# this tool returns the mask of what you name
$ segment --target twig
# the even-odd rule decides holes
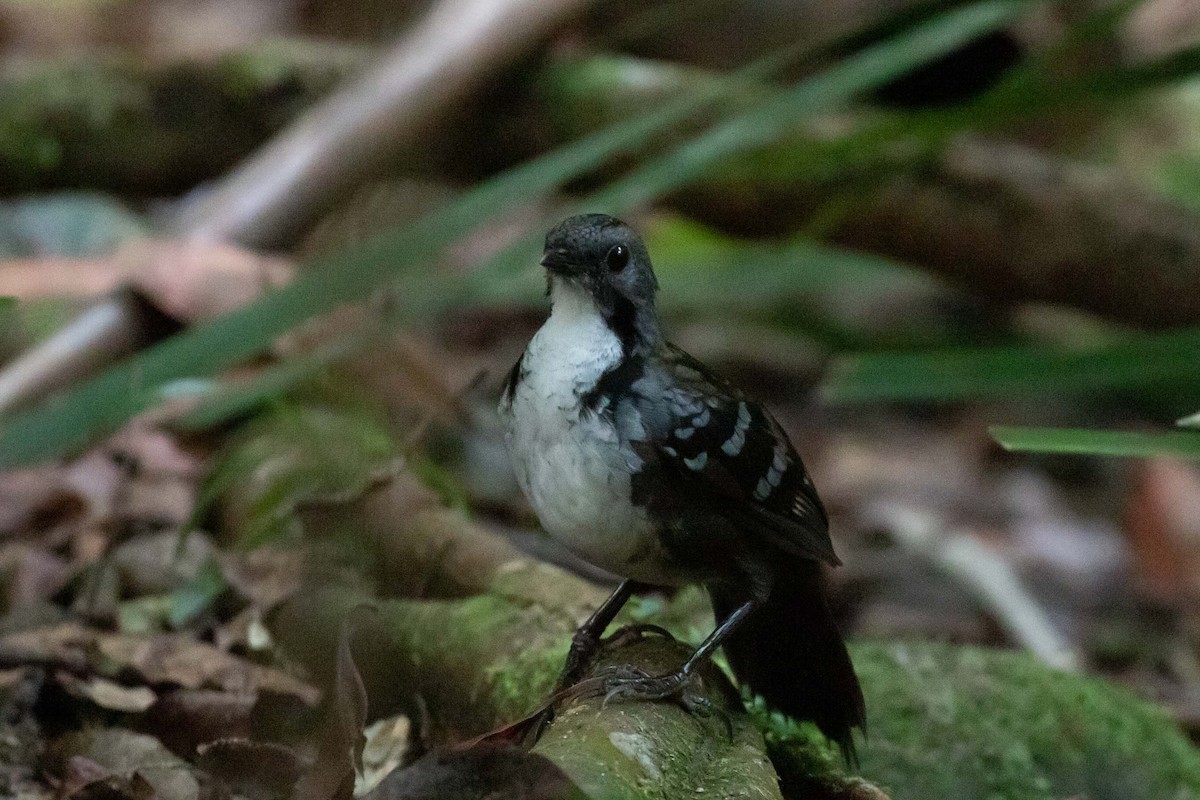
[[[403,152],[417,150],[445,116],[500,69],[525,54],[587,5],[585,0],[443,0],[371,70],[318,105],[221,182],[183,204],[175,221],[175,228],[193,238],[229,241],[252,247],[273,247],[287,240],[355,185]]]
[[[890,504],[885,508],[876,506],[874,510],[886,528],[903,548],[933,565],[968,591],[997,619],[1012,638],[1048,665],[1065,671],[1078,671],[1082,664],[1081,654],[1054,627],[1041,607],[1025,588],[1008,559],[967,532],[947,531],[934,516],[915,509]]]
[[[170,327],[170,321],[133,289],[123,289],[111,293],[45,340],[8,363],[0,373],[0,416],[87,375],[99,368],[135,351],[156,337],[155,333]]]

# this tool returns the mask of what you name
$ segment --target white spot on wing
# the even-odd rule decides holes
[[[703,469],[707,462],[708,456],[707,452],[702,452],[693,458],[685,458],[684,461],[685,465],[690,469],[697,472]]]
[[[738,414],[733,433],[722,445],[722,451],[731,457],[739,454],[744,446],[745,438],[751,419],[750,411],[744,402],[739,402],[738,409]]]
[[[772,490],[771,486],[767,481],[765,477],[759,480],[754,492],[754,497],[756,500],[763,501],[768,498]]]

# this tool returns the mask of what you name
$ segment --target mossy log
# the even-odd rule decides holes
[[[90,187],[138,197],[182,192],[229,169],[345,77],[364,65],[371,52],[366,48],[292,40],[258,43],[251,49],[237,50],[209,59],[157,64],[131,56],[85,56],[10,62],[0,71],[0,186],[5,194],[69,187]]]
[[[511,573],[490,593],[460,600],[390,600],[374,602],[375,615],[360,614],[353,647],[374,716],[402,710],[425,722],[427,734],[443,746],[529,716],[549,694],[566,652],[575,617],[513,589],[554,586],[569,592],[577,582],[549,567],[530,564]],[[664,703],[603,705],[601,697],[588,697],[566,703],[531,751],[555,763],[590,798],[691,798],[699,792],[722,798],[779,798],[778,779],[767,755],[762,735],[733,705],[737,695],[714,667],[703,676],[702,692],[731,716],[734,734],[730,739],[720,718],[695,718],[675,705]],[[287,651],[308,658],[315,669],[327,672],[333,666],[320,656],[331,654],[343,618],[368,598],[353,591],[329,588],[307,594],[280,610],[273,625]],[[677,667],[688,654],[685,645],[649,637],[607,652],[595,665],[599,669],[612,662],[635,663],[657,674]]]
[[[859,746],[863,782],[847,777],[835,749],[811,727],[779,718],[756,703],[744,714],[726,678],[715,667],[701,674],[700,692],[728,712],[735,732],[731,740],[720,718],[695,717],[668,703],[599,703],[595,697],[569,700],[534,748],[593,797],[685,797],[706,796],[803,798],[807,800],[879,800],[878,784],[899,800],[976,797],[1012,800],[1062,800],[1067,797],[1200,800],[1200,755],[1161,710],[1104,681],[1053,671],[1027,655],[917,642],[852,644],[851,652],[866,693],[869,735]],[[391,469],[386,483],[366,479],[391,458],[370,448],[354,459],[346,451],[374,439],[375,427],[347,437],[346,426],[370,424],[348,410],[343,425],[295,426],[286,414],[265,417],[221,457],[233,471],[219,472],[207,490],[222,486],[223,530],[246,530],[255,515],[291,514],[311,546],[323,553],[312,561],[311,585],[277,608],[267,622],[284,651],[326,680],[335,674],[337,646],[344,620],[353,619],[352,649],[374,718],[404,710],[435,745],[461,741],[530,715],[546,700],[565,656],[572,632],[607,591],[556,567],[533,560],[459,511],[447,507],[408,471]],[[666,605],[638,604],[623,621],[658,622],[682,639],[705,634],[713,622],[703,592],[683,589]],[[653,636],[608,649],[593,669],[620,661],[659,675],[682,663],[690,647]],[[284,451],[278,438],[323,458],[295,457],[264,470],[254,453]],[[375,614],[352,613],[363,602],[375,606]],[[341,570],[339,551],[355,568]]]
[[[1200,798],[1200,756],[1162,711],[1105,682],[1050,670],[1025,655],[910,641],[906,643],[856,643],[851,649],[867,695],[870,735],[861,749],[861,775],[896,798],[1042,800],[1078,797],[1142,800]],[[548,693],[568,643],[572,616],[511,593],[513,588],[560,581],[552,569],[532,566],[509,575],[506,589],[460,601],[380,601],[377,620],[360,631],[371,644],[361,665],[376,715],[401,708],[417,713],[417,697],[440,741],[467,737],[530,713]],[[813,734],[758,712],[753,721],[767,731],[768,747],[746,717],[734,712],[735,738],[730,742],[720,721],[692,717],[670,704],[601,705],[594,698],[569,704],[533,751],[549,758],[593,797],[691,797],[700,788],[717,797],[776,797],[776,768],[783,776],[788,798],[872,797],[839,774],[841,768]],[[332,654],[341,618],[364,597],[332,588],[293,603],[276,617],[275,627],[288,651],[305,655],[320,670],[321,653]],[[610,651],[600,663],[635,663],[655,672],[679,664],[687,649],[655,638]],[[705,675],[708,697],[722,698],[727,690],[720,676]]]
[[[445,507],[405,471],[388,483],[351,504],[311,508],[303,514],[305,530],[347,533],[358,551],[373,554],[392,597],[382,600],[359,588],[329,582],[301,592],[274,614],[270,625],[286,651],[328,680],[335,672],[336,643],[344,621],[364,602],[375,609],[374,614],[355,614],[354,657],[364,683],[372,718],[402,711],[422,723],[427,739],[444,746],[522,719],[538,709],[552,691],[574,630],[607,592],[560,569],[527,558],[501,538],[470,522],[462,513]],[[695,718],[673,704],[603,704],[598,696],[567,701],[532,751],[561,768],[589,798],[692,798],[703,788],[705,796],[737,798],[779,798],[778,778],[768,757],[762,735],[739,708],[736,692],[721,672],[712,667],[702,674],[699,690],[732,720],[733,738],[720,718]],[[612,662],[635,663],[656,675],[679,667],[691,651],[686,645],[650,636],[605,652],[593,666],[593,673]]]

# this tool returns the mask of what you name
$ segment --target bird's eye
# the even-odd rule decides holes
[[[606,264],[611,272],[619,272],[625,268],[629,260],[629,253],[628,248],[624,245],[618,244],[611,248],[606,255]]]

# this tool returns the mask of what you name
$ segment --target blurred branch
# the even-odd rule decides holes
[[[167,333],[176,331],[179,327],[135,289],[125,288],[112,292],[45,340],[8,363],[0,373],[0,414],[5,414],[85,377],[93,372],[162,338]]]
[[[1026,590],[1009,559],[965,531],[954,532],[943,529],[939,521],[919,511],[894,505],[876,506],[874,510],[881,523],[904,549],[921,558],[952,578],[975,598],[989,614],[994,615],[1012,639],[1050,667],[1077,672],[1081,666],[1081,656],[1076,647],[1059,634],[1040,605]]]
[[[1200,322],[1200,294],[1182,290],[1200,281],[1200,217],[1136,185],[1115,172],[1070,162],[1023,146],[964,137],[957,139],[934,163],[890,182],[865,204],[846,215],[833,237],[843,243],[905,259],[979,292],[1005,301],[1042,300],[1072,305],[1124,323],[1147,328],[1164,328]]]
[[[485,81],[529,51],[587,5],[585,0],[441,0],[376,66],[321,103],[217,185],[192,198],[179,209],[175,227],[194,238],[228,240],[248,246],[263,247],[280,244],[367,177],[407,150],[420,150],[437,129],[437,123],[458,104],[468,101]]]

